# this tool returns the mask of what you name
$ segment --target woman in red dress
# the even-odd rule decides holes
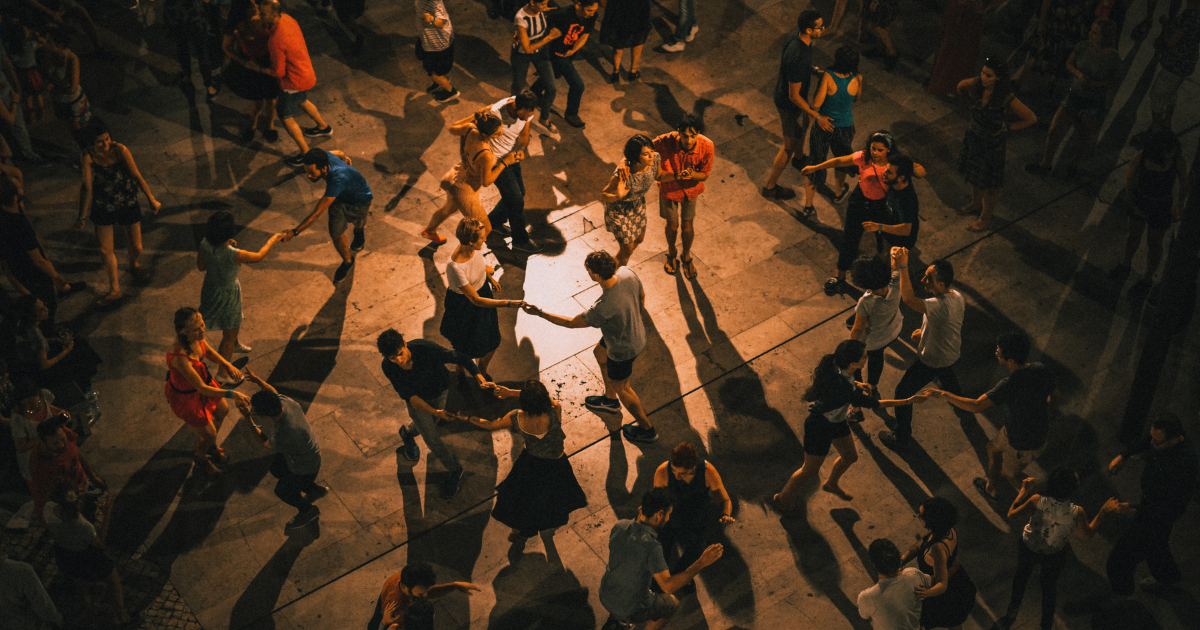
[[[218,364],[239,383],[243,378],[240,372],[207,343],[205,336],[205,325],[202,317],[195,308],[184,307],[177,310],[174,317],[176,336],[166,357],[168,370],[165,394],[172,411],[197,434],[195,461],[198,468],[209,474],[218,472],[213,460],[223,463],[229,458],[216,444],[217,434],[229,410],[228,399],[249,405],[249,397],[235,390],[218,388],[204,362],[206,358]]]
[[[927,89],[929,93],[940,96],[956,96],[957,85],[961,80],[974,76],[976,71],[981,39],[980,16],[1001,3],[997,0],[987,3],[983,0],[948,0],[942,23],[940,42],[934,59],[932,75]]]

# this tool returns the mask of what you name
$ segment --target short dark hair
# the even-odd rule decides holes
[[[997,340],[997,346],[1001,356],[1005,359],[1013,361],[1019,364],[1027,363],[1032,350],[1032,341],[1024,332],[1009,332],[1001,335]]]
[[[525,413],[537,416],[550,413],[553,409],[553,403],[545,385],[539,379],[528,379],[523,383],[519,398],[519,408]]]
[[[703,119],[699,116],[693,113],[686,113],[675,126],[676,131],[682,132],[691,129],[695,130],[698,133],[704,133],[704,126]]]
[[[808,29],[815,28],[818,20],[822,19],[822,15],[818,10],[810,9],[800,13],[797,20],[797,27],[801,34],[805,33]]]
[[[389,329],[382,332],[377,338],[377,347],[381,354],[386,358],[390,358],[396,356],[405,345],[405,339],[399,332],[394,329]]]
[[[250,400],[251,404],[251,409],[254,414],[269,417],[277,417],[283,413],[282,398],[277,393],[267,390],[261,390],[251,396]]]
[[[882,575],[889,576],[895,575],[900,569],[902,565],[900,552],[894,543],[889,539],[884,538],[872,541],[869,546],[868,551],[872,564],[877,572]]]
[[[524,89],[515,96],[514,105],[518,111],[529,111],[536,110],[538,106],[538,98],[530,89]]]
[[[0,206],[8,206],[15,202],[19,196],[20,192],[16,184],[6,174],[0,178]]]
[[[59,429],[65,428],[69,421],[69,416],[64,412],[40,422],[37,426],[37,434],[40,440],[44,440],[57,433]]]
[[[311,148],[303,155],[303,164],[317,166],[320,170],[329,167],[329,153],[323,149],[315,148]]]
[[[935,541],[947,535],[956,524],[958,519],[958,512],[954,504],[944,497],[935,496],[927,499],[920,504],[924,511],[922,519],[933,535]]]
[[[1045,490],[1045,494],[1057,500],[1064,501],[1070,498],[1071,494],[1076,490],[1079,484],[1077,472],[1072,469],[1065,467],[1060,467],[1052,472],[1048,478]]]
[[[415,562],[409,564],[402,569],[400,575],[400,583],[410,589],[417,586],[430,587],[436,584],[436,576],[432,565],[427,562]]]
[[[649,137],[644,134],[637,134],[628,139],[623,149],[623,156],[631,164],[638,162],[641,158],[642,151],[648,147],[653,149],[653,142]]]
[[[852,267],[852,277],[854,284],[864,289],[875,291],[883,288],[889,285],[892,275],[889,265],[873,256],[859,259],[855,261]]]
[[[86,149],[95,143],[96,139],[105,134],[109,133],[108,127],[99,117],[93,116],[88,123],[81,128],[75,135],[81,147]]]
[[[617,269],[617,263],[610,253],[602,251],[595,251],[588,254],[585,258],[585,268],[595,274],[603,280],[611,279],[614,275]]]
[[[205,227],[205,240],[211,245],[215,247],[219,247],[235,236],[238,230],[233,214],[225,210],[220,210],[211,215],[207,221]]]
[[[404,615],[404,621],[403,626],[405,630],[433,630],[434,626],[434,620],[435,606],[428,598],[416,598],[409,603]]]
[[[857,46],[851,44],[847,44],[840,47],[835,51],[833,64],[828,67],[828,71],[843,74],[857,74],[859,69],[860,59],[860,54]]]
[[[680,443],[671,451],[669,463],[673,466],[685,469],[696,469],[700,464],[700,458],[695,447],[690,443],[685,441]]]
[[[910,157],[899,152],[889,156],[888,160],[889,164],[896,167],[896,175],[899,177],[904,177],[907,182],[911,182],[914,176],[915,164],[911,157]]]
[[[641,515],[645,518],[649,518],[672,507],[671,497],[668,490],[662,487],[656,487],[644,493],[639,508]]]
[[[948,260],[943,259],[939,259],[932,262],[931,264],[935,269],[938,282],[944,285],[948,288],[953,284],[955,276],[953,266]]]
[[[1163,431],[1166,435],[1167,439],[1171,439],[1185,435],[1181,419],[1173,413],[1168,411],[1163,411],[1158,414],[1151,423],[1151,428]]]

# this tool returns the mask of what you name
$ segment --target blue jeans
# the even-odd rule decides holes
[[[585,85],[573,62],[574,57],[563,57],[553,56],[551,60],[554,76],[564,78],[569,86],[566,109],[564,113],[566,117],[577,115],[579,110]]]
[[[488,217],[493,226],[502,225],[507,221],[510,227],[514,245],[528,243],[530,239],[526,227],[524,215],[524,207],[525,187],[523,180],[520,162],[504,169],[494,182],[502,198],[496,205]]]
[[[695,11],[695,0],[679,0],[679,14],[678,23],[674,33],[674,37],[676,41],[684,41],[696,24]]]
[[[556,95],[554,72],[546,52],[541,50],[531,55],[513,49],[511,55],[511,64],[513,75],[513,80],[511,94],[516,95],[526,88],[529,65],[533,65],[539,75],[537,80],[530,89],[539,97],[539,106],[542,118],[548,117]]]

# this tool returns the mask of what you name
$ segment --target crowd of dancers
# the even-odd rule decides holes
[[[785,515],[799,510],[832,450],[838,454],[819,489],[849,502],[854,499],[840,483],[859,456],[850,425],[864,420],[864,409],[894,408],[879,441],[902,455],[913,448],[913,408],[938,398],[969,414],[1002,406],[1005,424],[987,446],[988,465],[974,484],[984,498],[1024,521],[1008,607],[998,624],[1013,624],[1034,566],[1041,569],[1041,628],[1054,624],[1056,583],[1073,533],[1090,538],[1109,514],[1131,514],[1107,561],[1113,595],[1130,596],[1136,564],[1147,560],[1155,587],[1166,588],[1182,579],[1167,542],[1196,489],[1197,458],[1180,419],[1165,411],[1154,418],[1146,436],[1110,462],[1114,474],[1134,455],[1146,459],[1139,505],[1110,498],[1093,512],[1071,502],[1080,474],[1043,456],[1058,391],[1055,372],[1038,362],[1027,334],[998,330],[995,357],[1008,375],[983,395],[965,396],[957,377],[966,304],[950,260],[917,261],[921,203],[913,182],[928,175],[887,130],[872,131],[858,150],[853,110],[866,85],[859,59],[873,43],[889,73],[902,61],[888,28],[899,11],[895,0],[864,2],[856,42],[838,46],[827,69],[813,65],[813,40],[837,34],[847,1],[838,0],[829,29],[818,10],[802,10],[784,43],[773,99],[780,117],[782,144],[760,190],[766,200],[786,202],[798,194],[779,182],[794,164],[805,191],[796,219],[812,224],[817,194],[845,210],[842,235],[825,294],[858,296],[847,338],[820,359],[804,392],[803,465],[785,480],[770,504]],[[436,248],[449,241],[438,229],[457,214],[440,333],[450,346],[386,330],[376,338],[381,371],[406,406],[411,423],[398,428],[404,460],[420,461],[420,439],[443,468],[440,497],[452,498],[461,490],[465,469],[440,434],[446,421],[519,434],[524,448],[497,490],[491,517],[508,527],[515,548],[564,526],[588,501],[565,454],[562,406],[536,377],[512,387],[497,383],[487,371],[502,341],[497,309],[511,308],[566,328],[599,328],[602,337],[593,350],[605,390],[582,401],[601,417],[612,438],[648,445],[660,437],[631,382],[647,341],[644,284],[628,263],[646,235],[648,193],[657,184],[667,246],[662,272],[695,280],[694,223],[716,153],[700,116],[685,113],[666,134],[631,136],[610,179],[595,186],[618,250],[590,252],[582,265],[602,291],[594,304],[578,315],[554,314],[523,300],[505,298],[489,243],[528,258],[545,249],[528,234],[522,166],[533,133],[558,134],[553,115],[579,129],[584,82],[573,61],[601,20],[599,42],[612,50],[606,82],[637,81],[651,24],[648,0],[581,0],[560,9],[543,0],[522,5],[496,0],[487,15],[512,20],[511,95],[450,124],[460,159],[439,182],[446,198],[420,234]],[[208,102],[227,88],[251,104],[242,142],[278,142],[277,117],[299,150],[283,160],[326,188],[313,209],[293,227],[272,235],[256,250],[239,248],[235,215],[219,210],[207,218],[195,263],[204,278],[198,306],[175,311],[164,392],[171,411],[195,433],[194,475],[219,475],[230,457],[217,443],[224,421],[235,407],[270,453],[277,497],[297,510],[284,529],[299,530],[319,519],[321,448],[301,405],[240,364],[243,297],[237,274],[323,219],[340,260],[331,281],[342,284],[367,243],[373,188],[347,152],[308,145],[335,133],[307,95],[318,83],[301,26],[274,0],[235,0],[230,4],[163,0],[163,12],[183,69],[178,84],[193,101],[192,60],[196,56]],[[101,413],[91,382],[101,357],[55,321],[59,296],[86,288],[56,271],[24,211],[24,173],[8,163],[0,166],[0,226],[7,277],[20,294],[7,361],[0,362],[0,410],[11,434],[10,456],[32,497],[25,517],[53,539],[57,567],[76,584],[107,583],[106,601],[83,597],[90,619],[129,624],[117,568],[102,546],[111,517],[106,484],[77,446]],[[1026,170],[1046,177],[1072,124],[1082,136],[1059,161],[1060,170],[1073,171],[1106,110],[1108,93],[1119,81],[1116,44],[1126,6],[1112,0],[1040,2],[1035,41],[1015,74],[1004,59],[989,56],[978,69],[978,17],[1001,3],[949,0],[929,91],[964,97],[971,113],[956,169],[974,192],[961,215],[979,215],[966,229],[990,230],[1004,181],[1008,136],[1038,122],[1016,91],[1029,73],[1072,80],[1053,118],[1042,159]],[[90,111],[64,21],[80,26],[103,55],[90,15],[75,2],[26,0],[23,11],[3,14],[3,71],[0,75],[0,153],[38,167],[46,162],[30,142],[28,125],[43,121],[45,99],[81,146],[78,230],[92,222],[109,286],[98,303],[115,309],[124,302],[112,228],[124,227],[129,271],[136,282],[149,282],[150,272],[139,264],[143,194],[153,214],[161,207],[130,153]],[[737,518],[720,474],[694,443],[674,444],[632,518],[613,525],[599,596],[610,629],[665,626],[696,575],[722,558],[715,531]],[[1161,70],[1152,91],[1153,121],[1129,170],[1126,189],[1129,226],[1126,256],[1110,276],[1123,281],[1146,232],[1149,270],[1139,283],[1148,290],[1160,263],[1164,232],[1181,214],[1188,170],[1170,126],[1181,77],[1190,76],[1200,55],[1200,2],[1175,0],[1163,21]],[[936,495],[918,506],[924,536],[904,553],[887,538],[870,542],[869,555],[879,581],[858,597],[859,612],[879,629],[958,628],[975,608],[976,587],[959,557],[958,507]],[[384,582],[369,629],[432,628],[434,597],[480,589],[469,582],[438,583],[431,565],[414,561]],[[461,97],[453,82],[455,33],[443,0],[414,0],[419,35],[415,48],[436,102]],[[26,625],[63,620],[28,565],[4,558],[0,573],[0,616]],[[879,391],[885,352],[903,333],[904,308],[921,315],[922,325],[909,334],[917,353],[888,399]],[[516,408],[491,420],[468,410],[448,411],[453,364],[459,388],[476,388],[497,400],[516,399]],[[656,51],[681,53],[699,32],[694,0],[681,0],[677,29]],[[358,53],[367,41],[361,0],[332,0]],[[488,213],[479,191],[494,184],[501,198]],[[568,84],[565,110],[555,110],[557,77]],[[861,256],[866,234],[874,234],[873,254]],[[1025,472],[1036,463],[1049,474],[1036,480]],[[302,129],[298,111],[314,122]]]

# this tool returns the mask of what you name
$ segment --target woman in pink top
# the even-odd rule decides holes
[[[888,215],[886,174],[889,167],[889,157],[897,151],[893,135],[886,131],[877,131],[870,136],[867,149],[845,156],[834,158],[816,165],[806,167],[800,171],[805,175],[821,170],[840,167],[857,167],[859,183],[850,196],[846,213],[835,276],[826,281],[824,288],[826,294],[832,296],[848,287],[844,277],[858,254],[860,241],[864,231],[864,222],[885,223]],[[925,177],[925,169],[918,164],[914,164],[914,176]]]

